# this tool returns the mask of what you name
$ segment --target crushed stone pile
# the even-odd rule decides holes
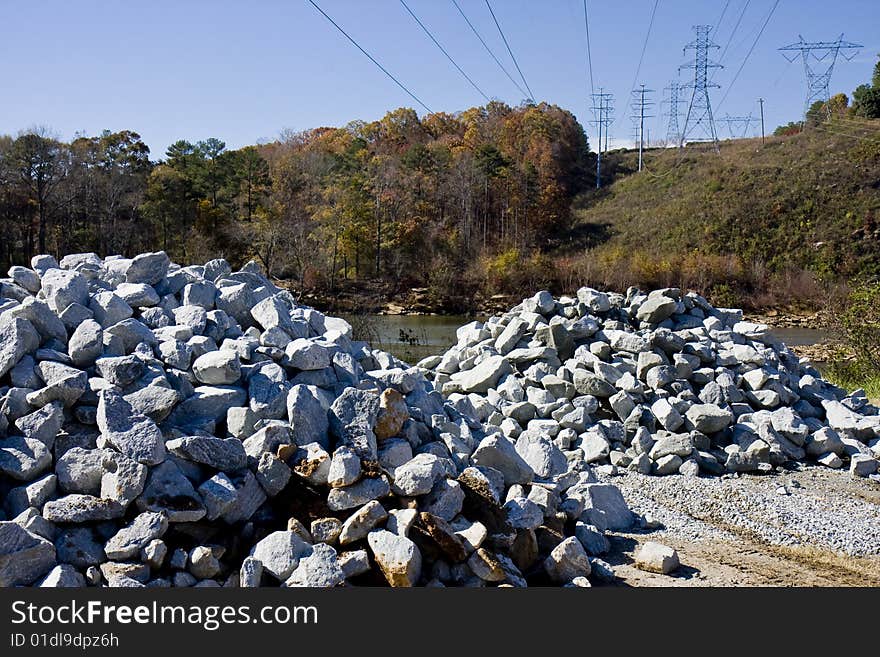
[[[557,585],[584,586],[613,577],[612,568],[598,557],[609,549],[605,531],[630,527],[636,520],[617,487],[598,481],[592,468],[550,423],[516,414],[528,431],[513,431],[510,422],[486,423],[489,401],[444,400],[421,371],[352,339],[350,324],[298,305],[292,296],[269,282],[254,262],[235,272],[224,259],[181,268],[160,251],[129,258],[77,254],[64,257],[36,256],[28,267],[12,266],[0,288],[0,586],[78,587],[430,585],[494,586]],[[504,332],[508,347],[471,365],[456,360],[457,377],[471,376],[460,388],[485,393],[518,361],[511,351],[526,333]],[[585,432],[591,396],[564,395],[545,378],[551,396],[532,408],[537,419],[565,407]],[[532,329],[560,336],[548,310],[532,322]],[[465,342],[485,342],[491,327],[470,328]],[[555,352],[539,352],[535,361],[560,367]],[[526,396],[518,377],[508,377],[511,395]],[[575,382],[583,387],[584,368],[572,367]]]
[[[457,333],[458,343],[442,355],[426,358],[419,363],[454,408],[498,428],[527,459],[532,449],[550,444],[561,450],[568,462],[586,461],[612,473],[624,468],[647,475],[722,475],[727,473],[770,472],[789,462],[813,462],[879,481],[880,415],[861,390],[849,393],[827,382],[813,366],[801,361],[775,338],[767,325],[743,321],[742,310],[715,308],[700,295],[671,288],[646,293],[631,287],[626,294],[607,293],[584,287],[573,297],[556,298],[543,290],[500,316],[462,326]],[[562,460],[535,471],[552,476],[565,467]]]

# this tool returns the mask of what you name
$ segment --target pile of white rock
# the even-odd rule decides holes
[[[635,520],[616,487],[598,482],[589,464],[558,442],[560,431],[512,432],[508,422],[482,423],[486,405],[444,400],[420,371],[352,339],[349,324],[296,304],[294,298],[268,281],[254,262],[235,272],[222,258],[199,266],[179,267],[162,252],[127,258],[84,254],[34,257],[30,268],[13,266],[0,286],[0,585],[151,587],[181,586],[500,585],[552,584],[581,586],[614,576],[600,556],[609,548],[605,530],[629,527]],[[484,386],[467,386],[486,393],[496,377]],[[510,370],[510,349],[500,358]],[[550,407],[534,406],[535,418]]]
[[[831,384],[776,339],[766,325],[743,321],[743,311],[713,307],[700,295],[667,288],[645,293],[631,287],[625,295],[581,288],[574,297],[555,298],[544,290],[501,315],[460,327],[457,344],[442,355],[424,359],[420,365],[455,408],[500,429],[524,457],[551,444],[565,456],[535,469],[540,476],[556,476],[572,462],[586,461],[612,471],[622,467],[645,474],[719,475],[724,473],[769,472],[788,462],[812,461],[831,468],[848,467],[852,474],[879,481],[880,415],[861,390],[849,394]]]

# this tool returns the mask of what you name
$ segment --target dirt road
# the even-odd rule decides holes
[[[613,565],[620,584],[626,586],[880,586],[880,484],[820,467],[805,466],[765,476],[743,476],[718,479],[682,477],[646,477],[632,473],[608,478],[620,487],[631,508],[662,525],[660,529],[615,534],[607,561]],[[639,544],[652,539],[677,549],[682,567],[670,577],[644,572],[634,567],[632,558]]]

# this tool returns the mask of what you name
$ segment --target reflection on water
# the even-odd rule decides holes
[[[483,320],[485,317],[418,315],[343,315],[353,326],[356,339],[369,341],[373,348],[384,350],[409,363],[414,364],[426,356],[443,353],[457,342],[456,331],[459,327],[475,319]],[[800,346],[816,344],[828,337],[827,332],[817,329],[795,327],[775,329],[773,333],[789,346]]]
[[[342,315],[354,327],[354,338],[370,342],[373,348],[384,350],[412,365],[429,355],[442,354],[457,342],[456,329],[476,318],[462,315],[441,316],[429,315],[364,315],[354,316]]]
[[[829,337],[828,332],[821,329],[816,329],[800,327],[774,329],[772,333],[788,346],[804,346],[817,344]]]

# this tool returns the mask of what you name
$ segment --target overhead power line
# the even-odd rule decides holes
[[[646,50],[647,44],[651,33],[654,20],[659,3],[659,0],[655,0],[650,19],[648,28],[641,52],[634,80],[630,88],[634,89],[636,86]]]
[[[718,20],[712,32],[713,36],[717,32],[725,16],[730,4],[730,0],[727,0],[722,11],[721,15]]]
[[[815,125],[814,128],[824,133],[845,137],[847,137],[861,141],[873,143],[877,143],[880,138],[876,138],[861,136],[839,131],[833,130],[825,124]]]
[[[835,118],[835,120],[845,123],[849,123],[862,125],[862,126],[880,130],[880,120],[874,119],[867,119],[851,116],[840,116]]]
[[[725,58],[734,37],[739,28],[741,23],[748,8],[751,0],[747,0],[731,33],[723,49],[718,61],[721,62],[725,61]]]
[[[587,56],[589,70],[591,98],[595,93],[591,52],[590,36],[589,31],[589,25],[587,5],[587,0],[583,0],[584,13],[585,29],[586,36]]]
[[[529,99],[534,101],[534,95],[531,90],[514,55],[510,46],[505,36],[497,18],[490,4],[489,0],[485,0],[487,7],[500,34],[508,52],[529,94]]]
[[[400,0],[401,4],[437,47],[461,74],[483,97],[487,102],[490,100],[489,96],[483,92],[481,88],[468,76],[422,22],[409,7],[404,0]]]
[[[481,35],[458,4],[456,0],[451,0],[453,4],[488,53],[507,77],[525,98],[528,94],[508,71],[490,48]]]
[[[837,118],[833,118],[825,121],[822,125],[833,128],[853,136],[860,136],[866,138],[871,138],[875,139],[880,138],[880,134],[877,132],[859,125],[854,125],[843,123]]]
[[[362,47],[325,12],[321,8],[314,0],[308,0],[312,5],[342,34],[387,76],[399,87],[429,113],[433,113],[431,109],[393,75]]]
[[[754,50],[759,40],[776,10],[779,4],[780,0],[776,0],[750,48],[743,61],[727,88],[727,89],[718,106],[720,108],[743,69]]]
[[[780,74],[776,79],[771,86],[774,88],[777,86],[782,79],[788,72],[789,67],[790,67],[794,60],[787,60],[787,63]]]

